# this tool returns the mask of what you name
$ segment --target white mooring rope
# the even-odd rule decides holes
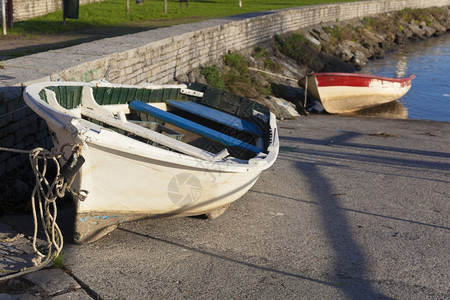
[[[35,266],[23,269],[19,271],[1,270],[3,272],[12,274],[6,276],[0,277],[0,281],[8,280],[25,274],[39,270],[49,264],[51,260],[59,255],[63,247],[63,237],[60,229],[56,222],[57,214],[56,198],[63,197],[73,181],[73,177],[69,183],[65,181],[64,177],[60,175],[61,168],[57,158],[63,157],[63,152],[50,151],[43,148],[36,148],[31,151],[0,147],[0,151],[6,151],[20,153],[28,153],[31,166],[35,175],[36,183],[31,196],[31,202],[33,214],[34,226],[33,242],[32,243],[33,249],[39,257],[35,262]],[[37,235],[39,226],[38,223],[37,209],[38,207],[42,226],[47,240],[47,249],[46,254],[41,253],[36,247]],[[46,179],[47,172],[48,161],[52,161],[56,167],[56,175],[51,183]],[[79,154],[79,145],[73,147],[73,153]]]
[[[306,111],[307,96],[308,86],[308,75],[305,76],[305,81],[304,96],[304,101],[303,106]]]

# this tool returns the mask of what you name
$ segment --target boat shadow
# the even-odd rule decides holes
[[[365,210],[346,208],[341,202],[345,194],[338,194],[334,185],[333,178],[324,173],[324,168],[346,169],[350,171],[364,171],[368,177],[375,175],[391,175],[376,168],[363,169],[360,165],[365,164],[383,165],[387,167],[396,169],[396,176],[404,179],[431,180],[425,176],[409,175],[407,171],[421,169],[428,172],[447,174],[450,164],[441,161],[449,158],[448,153],[428,150],[421,150],[353,142],[355,138],[365,135],[360,133],[336,130],[337,134],[326,138],[305,138],[280,134],[280,140],[293,146],[281,146],[279,161],[284,161],[294,166],[301,178],[305,178],[304,187],[312,196],[314,201],[305,200],[298,197],[284,196],[279,193],[263,193],[275,197],[280,197],[314,206],[319,216],[321,227],[334,253],[333,270],[336,281],[344,281],[346,285],[336,287],[346,294],[347,299],[365,299],[369,298],[382,299],[390,298],[379,293],[370,280],[369,261],[362,246],[358,244],[356,237],[351,228],[348,213],[355,213],[365,216],[397,221],[437,229],[450,230],[449,227],[365,211]],[[408,158],[402,154],[412,154],[418,158]],[[449,181],[432,178],[433,181],[448,183]],[[300,146],[308,144],[313,146],[303,148]],[[251,193],[262,193],[252,189]]]
[[[309,186],[318,207],[319,222],[329,244],[334,254],[332,275],[337,283],[337,288],[345,294],[347,299],[391,299],[382,295],[374,289],[370,281],[366,280],[368,277],[368,270],[367,259],[361,247],[356,240],[350,228],[349,221],[344,210],[340,209],[339,197],[334,196],[332,184],[329,179],[322,175],[321,170],[313,163],[298,162],[294,164],[306,179],[306,185]],[[319,185],[320,189],[313,188]]]

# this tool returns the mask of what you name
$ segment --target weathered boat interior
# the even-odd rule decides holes
[[[77,116],[97,124],[146,143],[206,159],[212,159],[204,153],[210,153],[213,158],[230,155],[239,159],[248,159],[265,152],[271,140],[269,121],[269,109],[254,101],[202,84],[194,83],[185,88],[177,86],[154,86],[140,88],[124,86],[79,86],[61,85],[49,86],[38,93],[42,99],[70,115]],[[154,132],[160,133],[171,139],[155,137]]]

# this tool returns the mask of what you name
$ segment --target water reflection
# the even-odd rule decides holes
[[[387,103],[373,107],[367,108],[351,113],[346,115],[354,115],[368,117],[393,118],[398,119],[408,119],[408,112],[407,108],[402,105],[399,101],[393,101],[388,103]]]
[[[365,68],[356,73],[362,74],[371,75],[377,75],[385,77],[396,78],[401,78],[408,77],[412,74],[407,74],[408,68],[409,54],[400,50],[398,52],[389,54],[385,59],[385,61],[374,60],[369,62]]]
[[[450,34],[445,34],[439,37],[436,37],[421,41],[411,43],[400,47],[398,51],[387,54],[384,58],[371,61],[358,73],[377,75],[387,77],[405,77],[411,74],[415,74],[416,78],[412,81],[412,86],[409,92],[398,101],[405,107],[405,111],[400,110],[392,114],[390,106],[387,112],[383,113],[388,117],[396,115],[413,119],[423,119],[450,122],[450,103],[449,99],[450,91],[450,82],[448,78],[448,71],[450,68]],[[379,112],[374,115],[379,116]]]
[[[405,77],[406,77],[407,65],[408,60],[406,56],[404,55],[398,57],[398,61],[396,65],[396,75],[398,78]]]

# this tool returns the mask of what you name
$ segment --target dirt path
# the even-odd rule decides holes
[[[0,45],[0,60],[3,60],[25,55],[53,49],[61,48],[75,44],[81,39],[89,38],[89,35],[85,36],[81,35],[72,35],[44,35],[33,37],[24,37],[14,36],[2,37]]]
[[[12,35],[0,36],[0,60],[3,60],[54,49],[62,48],[99,39],[116,36],[139,32],[140,31],[153,29],[155,27],[137,26],[126,26],[122,27],[92,28],[87,28],[78,32],[72,32],[57,34],[42,34],[34,36],[16,36]]]
[[[189,23],[203,20],[205,18],[191,18],[187,19],[167,20],[152,20],[145,22],[134,23],[125,25],[102,27],[92,27],[76,30],[78,31],[55,34],[43,34],[27,36],[0,35],[0,60],[4,60],[40,52],[66,47],[99,39],[135,33],[183,23]]]

